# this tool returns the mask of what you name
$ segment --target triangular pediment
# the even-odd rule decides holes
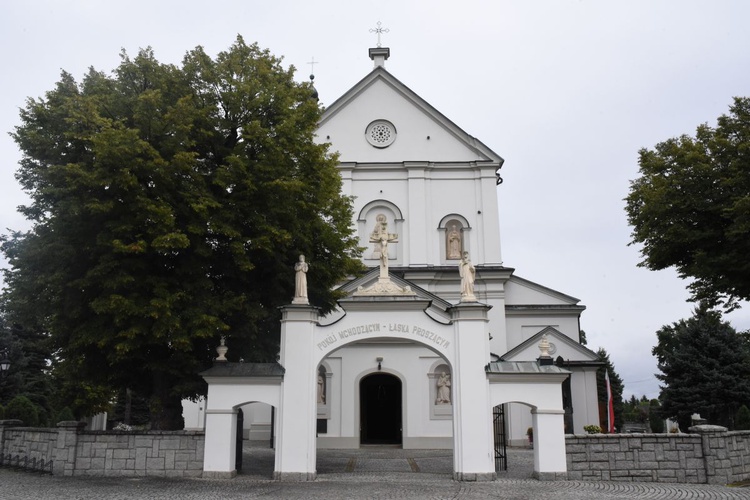
[[[506,305],[510,306],[521,305],[531,305],[572,306],[576,305],[581,301],[579,299],[520,277],[514,274],[505,284],[506,301]],[[579,306],[583,309],[586,307]]]
[[[362,294],[361,292],[377,284],[380,279],[380,268],[375,268],[362,276],[347,282],[338,287],[338,290],[345,293],[345,297],[339,300],[339,307],[326,316],[322,324],[329,324],[337,321],[349,310],[359,310],[371,308],[376,308],[381,310],[388,309],[395,311],[410,309],[418,309],[422,311],[435,321],[446,324],[451,320],[449,309],[453,304],[407,280],[390,273],[388,277],[395,287],[409,291],[404,294],[380,295]]]
[[[503,361],[529,361],[536,360],[540,355],[540,350],[538,346],[541,341],[545,334],[551,345],[550,354],[553,359],[560,357],[565,361],[582,362],[595,362],[600,360],[599,356],[594,352],[552,327],[545,327],[537,333],[500,357]]]
[[[499,168],[504,160],[480,141],[468,134],[388,72],[382,67],[377,67],[326,109],[321,118],[317,133],[319,141],[331,143],[332,149],[339,152],[341,162],[378,163],[399,163],[413,161],[452,163],[476,162],[493,164]],[[366,137],[368,126],[380,120],[391,124],[395,140],[385,147],[373,146]]]

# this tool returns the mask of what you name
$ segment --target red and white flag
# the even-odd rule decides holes
[[[607,370],[605,373],[605,381],[607,393],[607,433],[615,433],[615,425],[614,406],[613,395],[610,381]]]

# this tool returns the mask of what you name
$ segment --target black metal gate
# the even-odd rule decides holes
[[[243,442],[243,437],[244,417],[242,409],[238,409],[237,416],[236,444],[236,452],[235,469],[239,472],[242,468]]]
[[[504,405],[498,405],[493,408],[494,447],[495,455],[495,463],[496,471],[503,471],[507,470],[507,450],[505,424]]]

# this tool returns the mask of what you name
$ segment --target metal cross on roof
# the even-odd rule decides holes
[[[307,64],[311,65],[311,75],[314,75],[314,65],[320,63],[320,61],[315,61],[314,57],[313,55],[310,62],[307,62]]]
[[[377,35],[377,47],[381,47],[381,34],[384,33],[388,33],[389,29],[381,27],[381,23],[379,20],[377,23],[377,28],[373,29],[370,29],[369,32],[378,34]]]

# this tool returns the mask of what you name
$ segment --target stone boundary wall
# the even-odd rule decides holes
[[[49,463],[53,460],[58,436],[57,429],[21,427],[22,423],[19,419],[14,421],[0,421],[1,422],[10,422],[15,427],[0,426],[0,456],[0,463],[12,463],[13,457],[22,457],[28,459],[28,463],[33,461],[35,469],[46,469],[52,473],[52,469]]]
[[[568,480],[591,480],[726,484],[750,479],[750,431],[727,432],[725,427],[702,425],[689,428],[689,434],[607,434],[566,436]]]
[[[203,476],[203,462],[205,435],[203,431],[83,431],[84,423],[72,421],[59,423],[56,429],[25,428],[20,421],[7,421],[0,421],[0,452],[4,455],[18,455],[45,461],[54,460],[53,475],[124,476],[199,477]]]

